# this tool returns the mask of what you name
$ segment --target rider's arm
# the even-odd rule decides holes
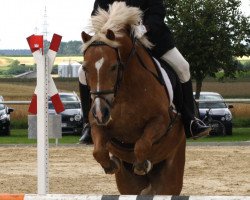
[[[144,25],[146,26],[147,30],[148,31],[153,33],[159,31],[161,26],[164,26],[164,19],[166,15],[166,13],[165,8],[163,4],[163,0],[148,0],[148,7],[145,11],[144,16]]]

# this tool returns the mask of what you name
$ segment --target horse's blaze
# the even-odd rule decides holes
[[[95,118],[98,125],[107,125],[110,121],[111,120],[110,109],[109,105],[102,99],[100,98],[96,98],[93,104],[92,111],[92,113],[94,117]]]
[[[95,67],[97,71],[97,91],[101,90],[100,89],[100,70],[103,65],[104,61],[104,58],[102,58],[95,63]]]

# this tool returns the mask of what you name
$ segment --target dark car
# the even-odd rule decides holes
[[[14,111],[14,109],[8,107],[0,102],[0,135],[10,135],[10,113]]]
[[[65,134],[81,134],[81,133],[83,126],[83,116],[81,107],[80,100],[76,93],[59,93],[60,98],[64,105],[65,109],[66,110],[61,113],[60,113],[62,117],[62,124],[61,122],[62,129],[62,133]],[[54,106],[53,106],[52,102],[49,102],[49,114],[55,114]]]
[[[209,113],[213,120],[217,120],[221,122],[224,125],[225,129],[225,134],[228,135],[232,135],[232,119],[233,119],[231,111],[230,112],[229,108],[233,108],[232,104],[228,106],[224,101],[223,97],[219,94],[214,92],[202,92],[201,91],[199,100],[209,100],[207,101],[198,103],[199,107],[199,111],[200,117],[201,120],[205,118],[206,113],[209,109]]]

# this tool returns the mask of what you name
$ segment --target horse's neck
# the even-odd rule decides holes
[[[144,48],[140,46],[136,46],[136,52],[132,58],[130,62],[126,67],[128,68],[126,69],[125,70],[125,81],[130,85],[132,85],[128,83],[139,83],[139,87],[143,86],[143,84],[155,84],[156,80],[151,80],[153,77],[151,73],[155,74],[157,77],[157,71],[155,67],[154,63],[151,57],[148,53]],[[143,63],[144,64],[140,63],[139,58],[136,56],[138,55]],[[135,85],[136,86],[131,86],[133,87],[137,86]]]

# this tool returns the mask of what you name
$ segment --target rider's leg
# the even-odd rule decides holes
[[[81,104],[83,115],[83,120],[84,124],[83,126],[82,135],[80,139],[79,138],[79,143],[84,144],[88,144],[92,143],[92,140],[90,132],[90,127],[88,118],[88,114],[90,110],[91,102],[89,87],[87,85],[86,81],[85,74],[81,67],[80,67],[78,72],[79,76],[79,88]]]
[[[165,61],[174,69],[178,76],[180,80],[182,88],[183,98],[183,104],[181,114],[182,114],[185,128],[187,137],[193,136],[191,137],[196,138],[209,134],[208,133],[210,128],[207,126],[205,126],[196,119],[194,113],[194,107],[193,94],[192,85],[189,68],[189,64],[181,54],[176,47],[166,52],[161,58]]]

